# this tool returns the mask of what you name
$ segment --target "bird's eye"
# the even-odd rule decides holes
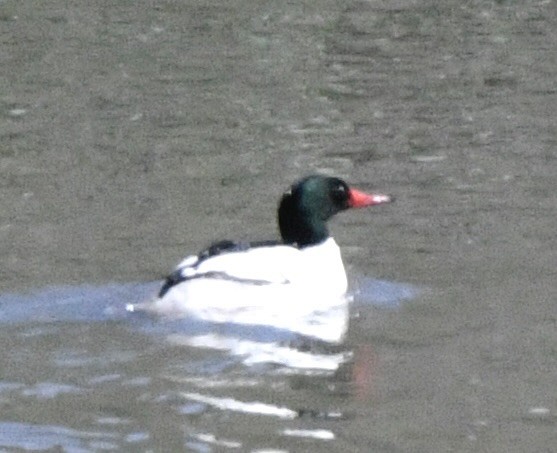
[[[340,201],[345,200],[347,197],[347,190],[345,186],[341,184],[334,186],[332,193],[333,198]]]
[[[346,188],[344,185],[340,184],[335,187],[335,193],[338,195],[342,196],[346,194]]]

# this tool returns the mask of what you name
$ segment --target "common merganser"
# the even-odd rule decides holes
[[[344,210],[387,203],[393,200],[388,195],[368,194],[349,187],[342,179],[313,174],[297,182],[282,196],[278,210],[278,222],[282,241],[243,242],[223,241],[215,243],[198,254],[186,257],[166,279],[155,300],[131,307],[131,311],[142,310],[165,316],[193,316],[207,322],[273,326],[331,342],[340,342],[346,330],[348,317],[347,279],[339,247],[329,233],[326,223],[332,216]]]

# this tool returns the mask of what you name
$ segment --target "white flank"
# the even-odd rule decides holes
[[[161,298],[149,303],[127,307],[128,311],[145,310],[169,317],[190,316],[206,322],[252,325],[267,325],[327,341],[337,343],[341,341],[346,331],[348,320],[347,280],[339,248],[332,237],[321,244],[301,250],[288,246],[261,247],[238,253],[226,253],[197,262],[195,257],[187,257],[178,268],[183,276],[193,277],[174,286]]]

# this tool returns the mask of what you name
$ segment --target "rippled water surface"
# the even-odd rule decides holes
[[[115,2],[0,0],[0,331],[0,449],[7,451],[174,451],[551,452],[557,444],[556,212],[557,10],[555,1],[425,1],[209,2],[205,1]],[[187,321],[165,322],[125,312],[125,305],[151,296],[163,276],[186,254],[200,249],[216,238],[264,239],[276,236],[275,209],[279,194],[299,176],[318,171],[338,175],[362,189],[393,193],[398,201],[390,206],[339,215],[330,226],[343,252],[354,296],[349,333],[342,345],[308,343],[279,330],[206,325]]]

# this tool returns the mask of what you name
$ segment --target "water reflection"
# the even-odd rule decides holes
[[[209,451],[213,448],[242,448],[242,436],[233,431],[220,435],[201,425],[197,430],[197,417],[221,413],[257,427],[272,426],[278,438],[322,442],[334,441],[337,435],[333,423],[343,423],[347,415],[310,399],[276,404],[268,395],[293,384],[299,387],[332,386],[327,392],[343,394],[341,383],[345,381],[357,402],[373,399],[378,360],[371,345],[359,345],[350,350],[344,345],[334,345],[301,336],[285,329],[256,325],[214,324],[191,319],[162,319],[125,311],[126,304],[141,301],[155,293],[159,286],[159,282],[49,287],[24,293],[0,295],[0,322],[4,327],[4,342],[11,341],[12,347],[2,360],[9,365],[4,381],[0,381],[0,393],[3,399],[23,408],[42,407],[46,412],[55,414],[60,404],[65,407],[64,423],[20,423],[7,421],[0,425],[0,443],[3,447],[41,450],[60,448],[73,453],[142,445],[153,441],[151,431],[137,416],[144,411],[160,411],[163,406],[170,417],[194,426],[184,438],[186,447],[194,451]],[[408,285],[362,278],[358,287],[358,306],[360,311],[367,305],[396,308],[413,293]],[[72,425],[72,414],[89,414],[79,430]],[[39,367],[31,381],[27,380],[29,366]],[[129,412],[130,401],[144,409]],[[104,408],[97,414],[97,405]]]
[[[131,329],[152,336],[164,338],[172,344],[225,351],[241,359],[242,363],[249,366],[264,363],[272,363],[294,368],[333,371],[350,356],[350,352],[321,341],[304,337],[287,329],[269,326],[228,323],[213,323],[190,318],[170,319],[156,318],[140,313],[129,313],[125,306],[150,298],[159,286],[158,282],[142,283],[68,286],[52,287],[23,294],[5,294],[0,296],[0,322],[13,326],[17,324],[27,327],[20,334],[27,336],[42,336],[53,333],[65,323],[84,323],[119,322]],[[409,285],[361,277],[358,282],[357,299],[359,307],[369,304],[396,308],[405,300],[415,296],[417,290]],[[55,360],[58,365],[66,367],[81,366],[96,359],[77,350],[60,349]],[[127,352],[126,357],[133,358],[134,354]]]

